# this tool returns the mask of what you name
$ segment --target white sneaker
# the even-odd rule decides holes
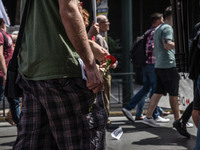
[[[143,123],[149,126],[154,127],[160,127],[160,125],[156,123],[157,122],[153,119],[149,119],[146,117],[144,118],[142,123]]]
[[[135,122],[131,112],[125,108],[123,108],[122,111],[129,121],[130,120],[131,122]]]
[[[154,120],[157,122],[162,123],[166,123],[170,121],[170,119],[168,118],[164,118],[160,116],[159,116]]]
[[[191,123],[187,122],[186,125],[187,128],[192,128],[194,126],[193,123]]]

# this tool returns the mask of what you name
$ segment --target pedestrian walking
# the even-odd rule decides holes
[[[153,38],[156,27],[163,23],[163,15],[160,13],[153,13],[150,18],[151,18],[151,22],[152,24],[151,28],[147,30],[144,34],[145,38],[146,36],[145,47],[146,59],[145,63],[142,67],[143,77],[143,86],[141,90],[137,92],[137,93],[122,110],[122,111],[127,118],[134,123],[134,119],[131,112],[131,109],[135,108],[137,104],[136,118],[135,120],[143,120],[143,118],[142,114],[145,101],[146,98],[149,92],[149,95],[150,99],[155,90],[156,86],[156,76],[154,70],[155,61],[154,48],[154,43]],[[154,119],[158,122],[169,122],[169,119],[164,119],[166,118],[161,117],[161,115],[165,115],[169,113],[163,111],[159,106],[157,106],[154,112]]]
[[[169,98],[171,107],[174,114],[174,119],[176,120],[180,119],[180,113],[178,101],[178,97],[179,81],[180,78],[176,68],[175,53],[175,46],[173,34],[173,29],[172,10],[171,6],[167,7],[164,13],[164,23],[158,26],[155,31],[154,36],[154,43],[155,57],[156,57],[155,61],[156,83],[156,89],[149,103],[149,104],[146,117],[144,118],[143,123],[149,126],[154,127],[159,127],[160,125],[156,123],[156,122],[152,117],[153,111],[157,105],[161,97],[166,94],[169,93]]]

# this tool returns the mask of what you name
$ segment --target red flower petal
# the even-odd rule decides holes
[[[105,57],[107,61],[110,60],[111,60],[111,64],[108,65],[110,65],[114,64],[116,62],[116,58],[115,57],[111,55],[109,55],[105,56]]]

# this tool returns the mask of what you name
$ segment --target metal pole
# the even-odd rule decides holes
[[[93,20],[95,24],[97,22],[96,15],[96,0],[92,0],[92,4],[93,12]]]
[[[132,0],[123,0],[122,2],[121,0],[122,8],[122,40],[123,60],[122,64],[123,68],[123,72],[132,72],[132,65],[130,62],[129,55],[132,44],[133,39],[132,34]],[[133,79],[132,75],[127,75],[123,77],[123,105],[126,105],[128,101],[129,103],[131,96],[132,98],[133,92]]]

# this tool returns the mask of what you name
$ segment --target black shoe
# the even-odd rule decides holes
[[[176,120],[175,120],[173,124],[173,127],[176,128],[177,131],[182,135],[188,138],[190,138],[190,134],[188,133],[186,128],[186,124],[183,123],[183,121],[182,123],[180,119]]]

